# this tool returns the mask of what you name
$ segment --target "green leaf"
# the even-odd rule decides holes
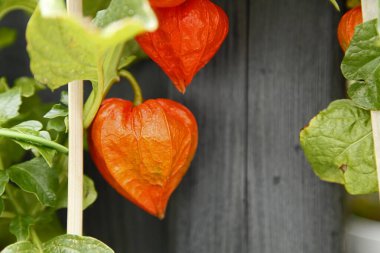
[[[25,154],[25,152],[20,146],[10,139],[6,138],[0,137],[0,170],[3,170],[7,168],[12,165],[12,164],[21,162],[21,161]]]
[[[1,19],[9,12],[17,9],[21,9],[29,12],[33,12],[38,2],[38,0],[0,0],[0,19]]]
[[[11,130],[13,130],[19,133],[38,137],[42,139],[45,139],[48,143],[51,142],[51,138],[49,133],[45,131],[41,131],[42,127],[43,127],[41,123],[37,121],[25,121],[11,128]],[[42,155],[50,167],[52,166],[53,160],[56,153],[57,152],[53,149],[49,147],[37,145],[36,144],[29,141],[25,141],[15,140],[23,149],[27,150],[31,150]]]
[[[6,78],[2,77],[0,79],[0,93],[6,92],[6,91],[10,89],[7,82]]]
[[[336,0],[329,0],[334,6],[336,9],[336,10],[340,11],[340,8]]]
[[[137,60],[143,59],[147,57],[147,56],[136,41],[134,40],[130,40],[125,44],[120,60],[119,64],[118,69],[122,69],[130,65]]]
[[[18,89],[13,89],[6,91],[7,92],[0,93],[0,106],[1,110],[0,111],[0,126],[7,122],[9,120],[18,116],[19,114],[18,112],[22,103],[21,98],[20,90]]]
[[[4,194],[5,188],[9,181],[9,177],[7,173],[3,170],[0,170],[0,196]]]
[[[118,79],[117,71],[124,43],[134,38],[137,34],[147,31],[151,31],[157,28],[157,20],[147,0],[113,0],[107,9],[98,13],[92,24],[85,19],[79,19],[68,15],[61,0],[40,0],[40,9],[35,12],[28,25],[27,30],[28,51],[31,59],[31,69],[36,79],[42,83],[47,84],[51,89],[55,89],[73,80],[91,80],[93,87],[93,92],[90,96],[84,108],[84,127],[88,127],[96,113],[106,92],[110,88],[106,86]]]
[[[93,180],[88,177],[84,175],[83,182],[83,209],[87,208],[95,202],[97,198],[97,193]],[[61,184],[60,189],[58,195],[58,200],[56,206],[57,209],[64,208],[68,207],[67,206],[67,196],[68,188],[67,175],[66,175],[64,180]]]
[[[57,199],[57,191],[59,186],[58,173],[54,169],[50,168],[44,160],[40,157],[23,163],[10,167],[7,171],[12,182],[16,184],[22,189],[27,192],[33,193],[43,205],[50,206],[55,206]]]
[[[300,137],[301,145],[304,151],[306,157],[314,171],[321,179],[329,182],[333,182],[345,185],[346,190],[351,194],[366,194],[377,191],[377,178],[373,146],[372,131],[370,115],[369,111],[357,108],[351,100],[338,100],[331,103],[327,109],[321,112],[315,117],[311,121],[301,132]]]
[[[114,251],[106,245],[98,240],[90,237],[86,237],[71,235],[62,235],[51,240],[43,244],[43,253],[58,253],[56,252],[64,253],[90,253],[88,252],[95,253],[114,253]]]
[[[16,30],[4,27],[0,27],[0,49],[4,48],[13,44],[16,39],[17,35],[17,34]]]
[[[37,198],[35,194],[24,191],[18,187],[12,184],[8,184],[7,189],[5,193],[7,198],[4,199],[6,206],[10,208],[9,212],[10,211],[19,214],[26,215],[34,217],[39,214],[43,212],[46,207],[42,205],[38,199]],[[8,200],[10,199],[17,200],[18,209],[13,208],[14,205]]]
[[[348,86],[348,94],[358,107],[370,110],[380,110],[380,47],[379,40],[380,38],[377,33],[376,20],[372,20],[356,27],[355,34],[346,53],[341,66],[342,72],[346,79],[354,81]]]
[[[10,219],[4,218],[0,218],[0,249],[3,249],[9,245],[14,243],[15,242],[15,238],[14,237],[9,231],[9,229]],[[5,202],[4,200],[3,202]]]
[[[29,239],[30,231],[31,226],[34,225],[35,222],[33,218],[29,216],[17,215],[16,217],[12,219],[9,229],[12,234],[16,236],[18,242],[19,241],[24,241]]]
[[[60,102],[64,105],[68,106],[68,93],[66,91],[62,91],[61,94]]]
[[[52,107],[52,108],[48,113],[43,116],[46,118],[51,119],[59,117],[64,117],[68,116],[68,109],[67,107],[60,104],[57,104]]]
[[[55,237],[63,234],[66,232],[62,227],[61,223],[56,214],[57,213],[54,213],[50,215],[50,217],[49,222],[38,222],[33,228],[36,232],[37,233],[40,240],[44,242],[50,240]]]
[[[98,80],[98,72],[108,68],[105,64],[106,53],[128,40],[132,39],[137,34],[147,30],[154,30],[157,26],[157,22],[153,12],[149,7],[146,0],[114,0],[108,9],[97,16],[96,23],[102,25],[100,29],[84,20],[72,17],[67,14],[62,1],[58,0],[40,0],[40,10],[36,11],[32,17],[27,28],[28,51],[31,59],[31,68],[37,80],[48,85],[50,88],[54,89],[74,80]]]
[[[1,253],[41,253],[38,248],[28,241],[21,241],[23,242],[18,242],[14,244],[10,245],[4,249]]]
[[[36,82],[33,78],[26,77],[22,77],[15,80],[14,87],[18,87],[21,89],[21,93],[23,97],[30,97],[34,95],[35,95],[36,91],[41,90],[43,90],[45,87],[42,85]]]
[[[83,6],[84,16],[89,16],[94,17],[98,11],[105,9],[109,6],[110,0],[84,0],[83,2]]]
[[[65,154],[68,154],[68,149],[64,146],[60,145],[60,144],[50,140],[50,135],[48,132],[44,131],[23,130],[19,129],[17,130],[14,129],[0,128],[0,137],[6,137],[11,139],[20,145],[23,149],[27,150],[31,149],[34,153],[38,153],[42,155],[49,165],[51,167],[56,150]]]
[[[68,131],[68,126],[66,123],[66,121],[67,117],[64,118],[60,117],[61,118],[56,118],[49,120],[47,126],[47,130],[51,131],[51,130],[55,131],[59,133],[67,133]]]
[[[93,180],[86,176],[84,176],[84,181],[83,204],[83,208],[85,209],[91,205],[96,201],[97,197],[97,192],[95,188],[95,184],[94,184]]]
[[[61,103],[63,104],[59,104],[53,105],[53,106],[50,111],[45,114],[44,117],[49,119],[47,126],[47,130],[53,130],[59,133],[67,133],[68,131],[67,119],[68,115],[68,107],[63,103],[66,103],[66,99],[67,95],[64,94],[66,93],[62,93],[61,96]]]

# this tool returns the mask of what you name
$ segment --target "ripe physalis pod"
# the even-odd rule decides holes
[[[209,62],[218,50],[227,36],[229,28],[228,17],[222,9],[208,0],[187,0],[186,2],[176,7],[170,8],[156,8],[155,11],[159,21],[159,28],[155,32],[142,34],[136,38],[138,42],[147,55],[160,66],[173,82],[176,87],[180,92],[184,93],[196,73]]]
[[[363,22],[362,12],[361,5],[350,10],[342,16],[338,26],[338,40],[341,47],[344,52],[346,51],[349,46],[355,31],[355,27]]]
[[[164,218],[166,207],[170,196],[176,188],[187,171],[194,156],[198,141],[198,130],[196,121],[192,113],[184,106],[176,102],[166,99],[160,99],[148,100],[135,107],[132,102],[120,99],[109,99],[104,101],[89,131],[89,147],[91,155],[96,165],[103,176],[120,194],[149,213],[161,219]]]
[[[181,4],[185,2],[187,0],[150,0],[150,2],[151,6],[156,7],[164,8],[167,7],[173,7]]]

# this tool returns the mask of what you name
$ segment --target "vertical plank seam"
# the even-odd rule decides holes
[[[245,88],[246,92],[245,96],[246,102],[245,115],[246,113],[245,124],[245,128],[246,126],[245,133],[246,138],[245,141],[245,166],[244,177],[245,175],[244,184],[245,182],[244,189],[244,215],[245,220],[244,243],[245,245],[243,246],[247,253],[250,252],[249,247],[249,190],[248,183],[249,185],[248,174],[248,162],[249,156],[248,158],[249,136],[249,104],[250,106],[249,99],[249,69],[250,35],[250,0],[246,0],[246,20],[245,18],[246,26],[246,60],[245,72],[246,76],[246,86]]]

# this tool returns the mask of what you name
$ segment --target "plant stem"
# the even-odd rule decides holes
[[[37,246],[41,253],[42,251],[43,253],[42,249],[42,244],[34,228],[32,228],[31,231],[31,235],[33,243]]]
[[[101,104],[104,97],[104,83],[105,81],[103,69],[103,60],[101,59],[98,64],[98,79],[97,88],[93,90],[85,104],[84,109],[84,129],[87,129],[91,124],[96,115],[97,112]]]
[[[129,81],[134,92],[134,104],[135,106],[139,105],[143,102],[143,98],[142,94],[141,89],[137,81],[134,77],[130,72],[125,70],[122,70],[119,72],[120,76],[121,76],[125,78]]]
[[[11,129],[0,128],[0,136],[11,138],[16,140],[34,144],[39,146],[43,146],[54,149],[67,155],[68,151],[69,150],[65,147],[53,141],[48,140],[41,137],[22,133],[10,130]]]

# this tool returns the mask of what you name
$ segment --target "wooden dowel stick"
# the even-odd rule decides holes
[[[377,170],[377,174],[379,185],[379,198],[380,196],[380,111],[371,111],[371,118],[373,134],[374,146],[376,164]],[[362,0],[362,4],[363,20],[365,22],[374,19],[378,17],[378,0]]]
[[[82,235],[83,219],[83,81],[73,81],[68,84],[69,119],[69,148],[68,171],[68,199],[67,222],[67,234]],[[70,15],[81,17],[82,15],[82,0],[67,0],[67,10]]]

